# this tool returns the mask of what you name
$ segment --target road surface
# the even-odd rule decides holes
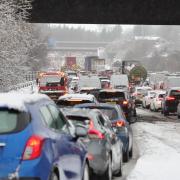
[[[180,159],[180,120],[177,119],[177,116],[173,115],[165,117],[159,112],[151,112],[146,109],[142,109],[141,107],[137,109],[137,122],[131,125],[133,130],[134,144],[134,151],[133,158],[127,163],[123,163],[123,176],[120,178],[114,176],[114,180],[153,180],[151,179],[158,180],[167,180],[171,177],[178,180],[180,178],[180,174],[179,169],[173,166],[178,163],[179,165]],[[168,151],[171,156],[167,156]]]

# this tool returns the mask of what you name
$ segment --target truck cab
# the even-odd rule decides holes
[[[59,97],[67,93],[67,78],[65,74],[62,72],[57,71],[53,72],[44,72],[41,76],[38,81],[39,93],[45,94],[49,96],[52,100],[57,101]]]

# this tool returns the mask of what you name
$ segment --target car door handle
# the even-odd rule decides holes
[[[0,143],[0,147],[2,147],[6,146],[6,143]]]

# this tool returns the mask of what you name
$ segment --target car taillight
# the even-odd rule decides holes
[[[32,160],[38,158],[41,154],[42,149],[44,140],[43,138],[39,136],[34,135],[30,137],[27,142],[26,145],[23,155],[22,159],[25,160]]]
[[[170,100],[175,100],[175,97],[169,96],[165,98],[167,99],[165,100],[172,101]]]
[[[94,160],[94,156],[91,154],[89,152],[87,156],[88,160]]]
[[[124,100],[123,103],[123,105],[128,105],[128,101]]]
[[[89,127],[89,129],[93,129],[94,128],[94,124],[92,120],[90,120]]]
[[[104,134],[103,134],[97,130],[93,129],[90,129],[88,132],[89,137],[93,139],[104,139],[105,138]]]
[[[112,123],[112,126],[115,127],[121,127],[125,126],[125,121],[123,120],[119,120],[117,121]]]

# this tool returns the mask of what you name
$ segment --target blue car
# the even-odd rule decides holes
[[[122,141],[123,145],[123,161],[126,162],[128,161],[131,156],[132,158],[133,150],[133,139],[132,130],[130,126],[128,121],[127,121],[122,109],[121,108],[120,106],[115,104],[101,103],[96,104],[94,103],[87,103],[85,104],[80,104],[75,106],[75,108],[82,108],[97,109],[101,110],[111,121],[112,126],[116,133],[119,139]]]
[[[83,127],[77,126],[73,132],[70,125],[59,109],[56,106],[54,102],[45,95],[35,94],[26,94],[2,93],[0,96],[0,179],[39,180],[66,180],[70,179],[77,180],[89,180],[89,175],[88,156],[85,148],[78,137],[85,137],[87,134],[87,130]]]

